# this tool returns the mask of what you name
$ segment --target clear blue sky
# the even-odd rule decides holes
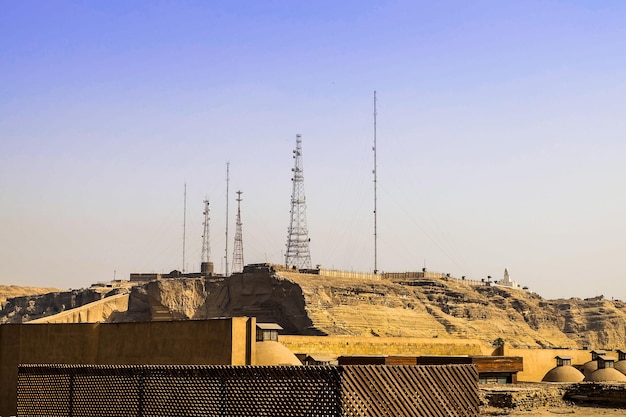
[[[507,267],[513,279],[548,298],[600,296],[626,299],[626,183],[626,3],[621,1],[204,1],[0,1],[0,283],[78,288],[135,272],[165,272],[182,268],[183,186],[187,182],[187,271],[200,269],[203,198],[211,201],[211,252],[217,271],[223,271],[226,161],[231,166],[230,229],[234,239],[235,191],[241,189],[245,263],[283,262],[290,208],[292,153],[296,134],[302,134],[308,223],[313,264],[364,272],[373,270],[373,90],[378,91],[379,269],[384,271],[433,270],[478,279],[491,275],[498,280]]]

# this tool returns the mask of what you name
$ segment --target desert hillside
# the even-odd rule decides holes
[[[60,292],[60,290],[53,288],[44,288],[23,286],[9,285],[0,285],[0,308],[2,308],[8,299],[22,296],[26,296],[39,295],[54,292]]]
[[[112,315],[111,321],[127,321],[197,319],[231,316],[255,316],[259,322],[277,322],[290,334],[319,335],[346,335],[379,337],[454,337],[478,339],[490,344],[503,339],[511,347],[626,348],[626,303],[601,298],[547,300],[530,292],[489,285],[473,285],[453,279],[419,279],[408,281],[350,279],[288,272],[278,272],[269,267],[260,267],[228,278],[186,279],[164,279],[131,288],[128,312]],[[59,309],[86,304],[109,294],[71,293],[22,298],[7,302],[6,308],[0,312],[0,322],[18,322],[53,314]],[[25,306],[30,306],[30,315],[22,318]]]
[[[299,284],[303,290],[307,311],[316,328],[328,334],[387,336],[450,337],[476,338],[490,344],[501,338],[513,347],[617,347],[626,346],[626,304],[619,301],[611,301],[598,297],[591,299],[546,300],[538,295],[524,291],[489,285],[473,286],[454,279],[417,280],[409,284],[386,281],[359,282],[352,280],[282,273]]]
[[[102,299],[108,296],[129,291],[125,286],[119,288],[97,287],[93,288],[65,291],[53,288],[24,287],[12,286],[0,286],[0,324],[7,323],[20,323],[60,313],[64,311],[83,306]]]

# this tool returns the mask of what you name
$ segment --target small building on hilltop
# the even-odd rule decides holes
[[[505,268],[504,272],[503,279],[499,280],[495,282],[496,285],[510,288],[515,289],[523,289],[523,288],[520,284],[515,281],[511,280],[507,269]]]
[[[189,278],[204,278],[216,276],[213,262],[201,262],[201,272],[197,272],[187,273],[176,270],[172,270],[171,272],[165,274],[159,273],[130,273],[129,280],[130,282],[143,283],[158,280],[166,279]]]

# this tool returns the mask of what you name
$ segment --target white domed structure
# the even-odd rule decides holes
[[[626,351],[622,350],[617,350],[618,354],[618,359],[620,360],[614,364],[614,368],[623,373],[624,374],[626,374]]]
[[[585,379],[585,381],[592,382],[626,382],[626,375],[622,374],[621,372],[614,368],[606,368],[602,369],[599,369],[593,372],[590,377]]]
[[[597,360],[598,365],[598,369],[592,373],[589,377],[585,378],[585,381],[596,382],[626,382],[626,375],[625,375],[613,367],[616,359],[604,356],[599,356]]]
[[[257,323],[256,344],[256,352],[255,365],[264,366],[277,366],[281,365],[302,366],[301,362],[290,350],[278,341],[278,331],[283,328],[276,323]]]
[[[592,357],[591,361],[587,362],[583,365],[583,371],[582,371],[585,377],[585,378],[589,378],[593,372],[595,372],[598,368],[597,358],[600,356],[606,355],[606,351],[602,350],[594,350],[590,352]]]
[[[276,341],[265,341],[261,342],[256,342],[256,357],[255,364],[261,366],[283,366],[287,365],[292,366],[302,366],[301,362],[287,347]]]
[[[544,382],[566,383],[581,382],[585,377],[582,373],[571,365],[571,357],[556,356],[557,366],[548,371],[542,380]]]
[[[583,371],[582,371],[585,377],[586,378],[587,378],[594,372],[598,369],[598,366],[597,361],[593,360],[592,361],[586,362],[583,366]]]

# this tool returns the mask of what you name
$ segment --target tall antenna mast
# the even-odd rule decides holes
[[[182,266],[182,272],[185,273],[185,259],[186,237],[186,200],[187,196],[186,189],[186,183],[185,181],[184,188],[184,208],[183,229],[183,235]]]
[[[229,198],[229,162],[227,162],[226,185],[226,219],[225,234],[226,238],[225,249],[225,276],[229,276],[228,267],[228,244],[229,236],[228,229],[229,221],[228,210],[229,204],[228,206]]]
[[[210,218],[209,215],[210,211],[208,199],[203,200],[204,206],[203,214],[204,216],[204,220],[203,224],[204,228],[202,236],[203,240],[202,241],[202,247],[201,264],[208,264],[210,256],[209,226],[209,222]]]
[[[232,268],[232,273],[238,273],[243,272],[244,262],[243,250],[242,227],[240,204],[242,200],[241,197],[242,191],[237,191],[238,198],[236,200],[238,204],[236,223],[236,233],[234,243],[234,248]]]
[[[377,259],[377,164],[376,133],[376,119],[377,115],[376,102],[376,91],[374,91],[374,143],[373,147],[374,157],[374,167],[373,171],[374,179],[374,237],[374,274],[378,274]]]
[[[301,135],[297,133],[296,138],[296,148],[293,152],[293,157],[295,161],[295,165],[293,169],[291,202],[290,219],[290,224],[288,229],[287,250],[285,257],[285,263],[286,267],[295,267],[299,269],[311,269],[311,263],[309,245],[310,240],[308,234],[306,220],[306,202],[304,190],[303,165],[302,162]]]

